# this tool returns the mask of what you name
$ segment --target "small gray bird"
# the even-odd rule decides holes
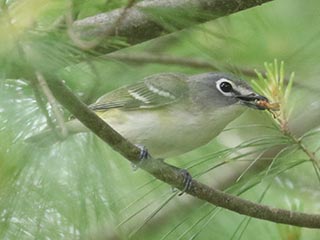
[[[246,82],[240,80],[233,76],[223,73],[207,73],[189,76],[177,73],[161,73],[144,78],[142,82],[122,87],[104,95],[88,107],[124,137],[135,144],[145,146],[151,156],[155,158],[166,158],[186,153],[207,143],[219,134],[229,123],[235,119],[249,107],[262,110],[266,109],[257,104],[258,101],[268,101],[266,98],[255,93]],[[76,119],[65,123],[69,133],[73,134],[89,130]],[[48,137],[50,129],[28,139],[30,141],[42,141],[44,137]]]

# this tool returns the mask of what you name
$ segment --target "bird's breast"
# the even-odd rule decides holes
[[[125,138],[135,144],[140,144],[146,146],[150,154],[156,158],[165,158],[175,156],[190,151],[207,143],[220,133],[224,127],[243,112],[242,108],[232,106],[222,111],[191,111],[187,109],[173,109],[167,108],[151,110],[153,109],[134,111],[125,111],[118,109],[113,109],[104,113],[101,117]]]

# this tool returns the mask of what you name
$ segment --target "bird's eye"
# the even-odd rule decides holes
[[[232,85],[228,82],[221,82],[219,86],[222,92],[223,91],[224,93],[228,93],[232,91],[233,89]]]

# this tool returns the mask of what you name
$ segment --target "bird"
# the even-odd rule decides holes
[[[145,77],[142,81],[121,87],[105,94],[88,107],[125,138],[136,145],[145,147],[153,158],[165,159],[187,153],[208,143],[223,131],[226,126],[242,114],[246,109],[251,108],[259,110],[267,109],[257,103],[260,101],[269,102],[267,98],[256,93],[245,81],[234,75],[217,72],[210,72],[193,75],[189,75],[181,73],[160,73]],[[73,119],[64,123],[69,135],[89,131],[79,120]],[[52,130],[48,129],[27,139],[28,142],[45,142],[49,135],[53,139]]]

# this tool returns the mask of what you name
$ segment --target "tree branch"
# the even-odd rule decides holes
[[[197,69],[212,70],[217,71],[221,70],[226,70],[235,73],[239,73],[244,75],[248,77],[257,78],[257,72],[253,69],[229,65],[223,65],[219,66],[207,61],[201,59],[193,58],[180,57],[161,54],[138,53],[130,53],[114,52],[112,53],[106,54],[99,57],[105,59],[117,60],[129,63],[139,63],[148,64],[152,63],[161,64],[171,65],[184,66],[193,68]],[[308,91],[318,93],[320,89],[313,87],[307,86],[299,82],[294,82],[294,86],[295,85],[308,90]],[[261,70],[258,71],[262,74],[262,76],[266,77],[266,72]],[[288,82],[288,78],[285,78],[285,81]]]
[[[177,168],[157,159],[148,159],[141,164],[139,160],[140,149],[135,146],[126,140],[93,112],[72,93],[68,88],[64,86],[62,82],[58,81],[54,78],[48,78],[48,85],[58,101],[85,125],[102,139],[130,161],[135,164],[139,164],[141,168],[147,171],[158,179],[171,185],[181,190],[184,188],[184,177],[179,168]],[[220,207],[242,214],[252,217],[290,225],[311,228],[320,228],[320,215],[303,213],[270,207],[265,205],[254,203],[209,187],[193,179],[191,187],[186,193]]]
[[[126,14],[122,16],[123,12],[123,8],[118,9],[73,22],[73,31],[79,35],[79,38],[91,40],[96,38],[116,36],[125,38],[127,43],[132,44],[136,44],[144,41],[149,40],[169,32],[167,28],[156,19],[160,19],[165,22],[169,22],[171,29],[178,30],[189,27],[193,24],[201,23],[250,8],[273,0],[185,0],[150,0],[148,1],[142,1],[127,9]],[[172,14],[170,19],[164,15],[162,16],[160,12],[157,12],[157,17],[153,16],[149,13],[154,9],[166,9],[166,11],[175,11],[179,16],[179,21],[173,21]],[[113,31],[116,22],[117,24],[117,31]],[[121,17],[121,22],[117,22]]]

